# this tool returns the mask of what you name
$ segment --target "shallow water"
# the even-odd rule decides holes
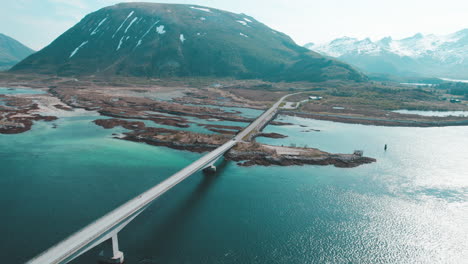
[[[36,89],[18,88],[8,88],[0,87],[0,94],[7,94],[5,95],[14,94],[44,94],[47,92],[40,90]]]
[[[189,116],[183,116],[188,122],[189,127],[185,128],[171,126],[154,123],[153,121],[145,120],[131,120],[134,121],[140,121],[144,122],[148,126],[154,127],[165,128],[175,130],[187,131],[199,133],[212,134],[218,134],[213,132],[202,126],[203,125],[215,125],[232,126],[245,127],[250,123],[242,122],[229,121],[214,119],[205,119]],[[171,114],[152,111],[146,111],[146,113],[151,114],[162,115],[170,117],[179,117],[181,116]]]
[[[213,108],[221,109],[222,110],[229,113],[235,113],[239,115],[240,116],[248,118],[256,118],[256,117],[261,115],[264,111],[264,110],[255,109],[251,108],[231,107],[214,105],[205,105],[191,104],[187,104],[185,105]]]
[[[464,117],[468,117],[468,111],[428,111],[410,110],[394,110],[396,111],[391,111],[393,112],[403,114],[414,114],[424,116],[431,116],[444,117],[453,116]]]
[[[258,138],[262,142],[280,145],[297,144],[318,147],[327,151],[348,153],[361,148],[366,155],[377,158],[378,162],[352,169],[342,169],[329,166],[257,167],[243,168],[232,162],[221,162],[216,176],[195,174],[159,199],[119,234],[121,248],[126,255],[126,263],[463,263],[468,257],[466,238],[468,231],[468,162],[468,127],[428,128],[394,128],[345,124],[292,117],[280,116],[281,121],[295,123],[290,126],[268,126],[265,131],[287,134],[288,138],[280,139]],[[198,158],[199,154],[113,139],[110,134],[125,131],[121,129],[104,130],[90,122],[97,117],[84,115],[59,119],[55,130],[50,123],[39,122],[28,132],[17,135],[0,135],[0,207],[4,213],[0,221],[0,258],[6,263],[21,263],[131,198],[161,181]],[[74,263],[95,263],[97,249],[77,259]],[[300,132],[311,128],[322,130],[318,132]],[[388,144],[388,151],[383,151],[383,144]]]

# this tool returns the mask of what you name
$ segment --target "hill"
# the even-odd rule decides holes
[[[6,70],[10,68],[14,65],[33,53],[35,51],[27,47],[18,41],[10,37],[0,33],[0,70]]]
[[[188,76],[204,76],[250,78],[256,78],[279,81],[321,81],[332,79],[363,81],[366,77],[346,64],[330,58],[326,58],[301,46],[296,45],[292,39],[283,33],[273,30],[250,16],[199,6],[175,4],[135,3],[122,3],[101,9],[88,15],[78,23],[55,40],[47,47],[34,54],[11,69],[15,72],[31,72],[62,75],[115,75],[149,77]]]

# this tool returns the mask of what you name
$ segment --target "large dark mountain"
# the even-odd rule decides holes
[[[10,68],[17,63],[33,53],[34,51],[16,40],[10,37],[0,33],[0,70],[6,70]]]
[[[292,39],[283,33],[273,30],[249,16],[199,6],[171,4],[141,3],[123,3],[104,8],[88,15],[77,24],[62,35],[45,48],[29,57],[14,67],[11,71],[20,71],[64,75],[92,75],[96,74],[153,77],[178,76],[206,76],[252,78],[259,78],[271,80],[302,81],[321,81],[329,79],[336,79],[360,81],[367,78],[348,65],[330,58],[326,58],[294,43]]]
[[[305,46],[310,49],[325,55],[331,56],[355,66],[368,73],[387,74],[399,76],[412,76],[445,77],[459,79],[468,79],[468,28],[448,35],[439,36],[431,34],[429,35],[417,34],[411,37],[399,40],[395,40],[389,37],[384,38],[378,41],[372,41],[369,39],[359,40],[355,38],[343,37],[324,44],[315,44],[311,43]]]

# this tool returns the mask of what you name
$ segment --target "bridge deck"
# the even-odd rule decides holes
[[[119,231],[145,209],[153,201],[179,183],[194,173],[202,169],[221,156],[247,135],[256,129],[259,130],[275,116],[278,107],[284,99],[291,95],[287,95],[282,98],[253,122],[231,140],[209,153],[199,159],[152,188],[115,209],[67,238],[28,262],[32,264],[66,263],[77,257],[93,247],[108,239],[115,233]]]

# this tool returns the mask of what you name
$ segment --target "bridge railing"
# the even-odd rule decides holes
[[[95,246],[110,238],[117,239],[117,233],[145,209],[153,201],[179,183],[194,173],[202,169],[218,158],[235,145],[237,141],[230,140],[218,148],[202,157],[196,161],[170,177],[159,184],[115,209],[64,240],[27,263],[34,264],[57,263],[66,263],[79,256]],[[117,248],[114,253],[114,257],[120,257],[121,253]]]
[[[269,109],[232,139],[216,149],[202,157],[157,185],[98,219],[79,231],[70,236],[28,262],[30,264],[46,264],[67,263],[72,260],[108,239],[112,239],[113,247],[113,263],[123,263],[123,253],[119,251],[117,235],[122,229],[149,206],[153,201],[179,183],[194,173],[210,165],[254,129],[259,129],[259,126],[264,126],[274,116],[270,116],[287,96],[284,96]]]

